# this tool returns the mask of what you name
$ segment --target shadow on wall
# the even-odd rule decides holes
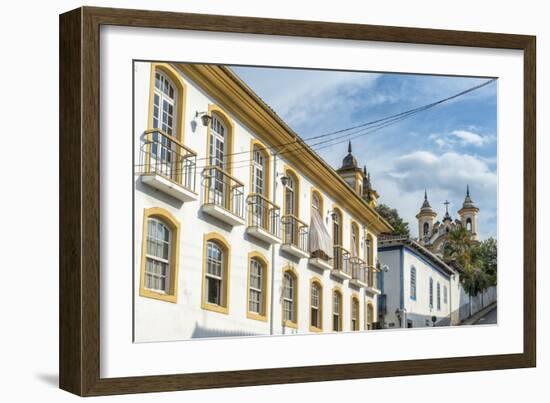
[[[233,337],[254,336],[265,335],[259,333],[249,332],[237,330],[231,330],[216,328],[210,328],[196,324],[191,336],[191,338],[203,338],[226,337]]]

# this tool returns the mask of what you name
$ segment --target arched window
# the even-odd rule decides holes
[[[267,320],[267,288],[268,280],[267,275],[268,271],[267,266],[267,260],[255,252],[249,254],[248,290],[248,306],[247,317],[251,319],[263,320],[263,321]]]
[[[433,296],[434,298],[433,291],[433,280],[431,277],[429,280],[429,304],[430,308],[433,308]]]
[[[426,221],[423,225],[423,230],[424,236],[429,236],[429,223],[427,222]]]
[[[359,301],[357,297],[356,296],[352,296],[351,301],[351,330],[354,331],[358,331],[359,329]]]
[[[413,266],[411,266],[410,273],[410,297],[411,299],[416,300],[416,268]]]
[[[144,211],[143,231],[142,240],[142,256],[141,269],[140,292],[141,296],[153,298],[175,303],[177,298],[178,252],[179,222],[166,210],[159,208],[151,208]]]
[[[333,212],[333,245],[336,246],[342,246],[342,214],[340,210],[334,207]]]
[[[316,211],[322,219],[324,215],[323,210],[324,206],[323,205],[323,199],[320,193],[316,190],[312,190],[311,195],[311,205],[312,211]]]
[[[268,158],[264,149],[260,145],[256,144],[253,147],[252,175],[251,188],[252,186],[252,193],[258,194],[267,197],[268,191],[268,184],[267,180],[268,172],[267,168]]]
[[[367,310],[366,326],[367,330],[372,330],[374,327],[374,309],[372,304],[368,302],[366,312]]]
[[[351,252],[352,256],[357,257],[359,257],[359,228],[357,224],[358,223],[352,222],[351,227]]]
[[[178,93],[176,87],[171,79],[159,69],[155,69],[155,79],[153,101],[153,113],[152,120],[153,128],[162,130],[165,133],[172,136],[176,133],[176,108]]]
[[[468,217],[466,220],[466,227],[467,231],[472,232],[472,222],[471,218]]]
[[[312,279],[310,286],[310,331],[316,331],[314,332],[322,331],[322,307],[323,303],[322,294],[322,286],[320,280],[316,279]]]
[[[227,128],[225,123],[217,113],[213,113],[210,121],[209,148],[209,164],[220,168],[226,171],[227,138]]]
[[[342,314],[343,310],[342,303],[342,294],[340,290],[334,290],[332,295],[333,299],[332,313],[333,331],[342,331]]]
[[[292,215],[298,217],[298,204],[299,184],[298,179],[294,173],[287,169],[285,175],[289,178],[285,190],[285,198],[284,202],[286,215]]]
[[[297,275],[292,269],[288,269],[284,271],[283,280],[283,324],[288,327],[297,328],[297,302]]]
[[[367,234],[365,244],[366,242],[365,249],[366,259],[368,266],[373,267],[374,265],[374,258],[373,247],[374,247],[373,243],[373,239],[371,234]]]
[[[223,313],[228,313],[229,278],[230,246],[221,235],[212,233],[205,235],[205,254],[203,264],[203,296],[202,307],[205,309]]]
[[[441,287],[439,281],[437,284],[437,310],[441,310]]]

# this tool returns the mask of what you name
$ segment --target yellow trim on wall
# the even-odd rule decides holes
[[[144,209],[142,236],[142,251],[140,273],[140,286],[139,295],[143,297],[150,298],[173,303],[177,303],[177,298],[178,280],[180,224],[172,214],[166,210],[158,207],[152,207],[154,208]],[[149,218],[156,218],[160,220],[168,226],[172,232],[171,239],[170,270],[168,282],[169,284],[169,289],[167,293],[163,293],[144,288],[147,247],[148,221]]]
[[[169,64],[165,63],[151,63],[151,69],[149,95],[148,130],[159,129],[161,128],[153,128],[153,111],[154,97],[155,75],[156,71],[159,70],[170,78],[178,91],[175,120],[176,128],[174,137],[182,144],[184,143],[185,125],[185,109],[187,94],[187,87],[179,72]]]
[[[298,315],[299,311],[298,307],[299,301],[299,280],[298,273],[294,267],[288,264],[283,268],[282,275],[282,291],[284,294],[284,276],[288,271],[294,278],[295,285],[294,290],[295,290],[294,301],[294,314],[295,322],[284,319],[284,301],[281,305],[282,321],[283,326],[286,327],[296,329],[298,328]]]
[[[368,231],[366,237],[367,241],[370,240],[370,248],[371,252],[369,257],[367,251],[367,248],[365,248],[365,262],[366,260],[368,266],[374,266],[374,259],[375,249],[374,238]]]
[[[254,148],[256,145],[264,156],[265,160],[264,183],[264,194],[262,194],[266,199],[271,200],[270,196],[271,192],[271,157],[267,147],[263,143],[256,139],[251,139],[250,146],[250,186],[249,193],[256,193],[252,191],[254,186],[253,179],[254,153]]]
[[[269,311],[268,302],[269,300],[268,296],[269,288],[269,263],[267,259],[263,255],[255,251],[251,251],[253,252],[248,253],[248,269],[247,276],[246,299],[246,315],[248,319],[252,319],[261,321],[266,322],[268,318],[267,312]],[[258,260],[262,265],[263,269],[262,278],[262,312],[259,314],[255,312],[251,312],[249,309],[249,297],[250,277],[251,263],[252,259]]]
[[[360,329],[360,304],[359,297],[357,293],[353,293],[350,298],[350,330],[353,331],[359,331]],[[357,310],[356,325],[356,329],[354,329],[353,324],[353,308],[354,304],[356,304]]]
[[[227,131],[226,147],[225,156],[224,154],[226,170],[225,171],[230,175],[232,175],[233,169],[233,147],[235,131],[235,125],[233,121],[230,117],[222,108],[217,105],[213,104],[208,104],[208,115],[212,117],[215,114],[225,123]],[[210,157],[210,147],[211,127],[209,123],[207,130],[206,148],[207,162],[209,165]]]
[[[301,197],[300,190],[300,177],[292,167],[285,165],[284,168],[284,174],[288,176],[293,176],[295,184],[294,194],[295,202],[295,211],[294,216],[300,220],[300,201]],[[287,214],[286,213],[286,194],[283,194],[283,215]],[[285,191],[286,193],[286,188]]]
[[[231,254],[231,246],[221,234],[217,232],[211,232],[203,235],[203,256],[202,265],[201,308],[207,310],[220,313],[227,314],[229,313],[230,292],[230,276]],[[207,259],[207,242],[211,241],[215,242],[224,249],[224,269],[222,285],[222,305],[213,304],[208,302],[206,298],[206,281]]]
[[[356,235],[355,244],[357,256],[355,257],[360,257],[360,241],[361,237],[360,232],[360,228],[357,222],[352,218],[351,220],[350,231],[350,252],[354,251],[353,250],[352,246],[354,229],[355,227],[356,231]]]
[[[333,244],[336,246],[344,246],[344,241],[343,237],[344,231],[344,215],[342,210],[337,204],[333,204],[332,207],[332,212],[338,215],[339,219],[339,239],[340,241],[338,245],[334,243],[335,236],[334,231],[334,222],[332,222],[331,229],[333,241]]]
[[[331,314],[332,331],[336,331],[334,329],[334,293],[338,293],[340,297],[339,318],[339,332],[343,331],[343,330],[344,302],[343,293],[341,287],[337,286],[332,287],[331,298],[331,307],[332,305]]]
[[[310,295],[309,306],[310,311],[309,314],[309,332],[323,332],[323,285],[321,279],[318,277],[312,277],[310,280],[310,286],[309,297]],[[319,308],[318,306],[319,314],[319,322],[320,326],[316,327],[311,324],[311,320],[312,298],[312,289],[314,284],[317,284],[319,288]]]

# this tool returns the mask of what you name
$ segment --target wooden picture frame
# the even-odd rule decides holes
[[[275,384],[471,371],[534,367],[536,363],[536,122],[536,42],[534,36],[348,24],[135,10],[83,7],[60,15],[60,295],[60,388],[84,396]],[[100,378],[100,371],[99,259],[100,237],[100,176],[99,119],[100,29],[102,25],[161,28],[358,40],[522,50],[524,63],[524,288],[523,353],[434,359],[231,371],[226,372],[181,374],[119,378]]]

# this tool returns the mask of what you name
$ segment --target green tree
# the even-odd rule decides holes
[[[489,281],[489,285],[496,285],[497,279],[497,240],[491,237],[476,245],[472,250],[473,260],[477,262],[482,267],[483,271],[487,274]]]
[[[402,219],[399,215],[397,210],[388,206],[384,204],[378,204],[375,209],[394,229],[391,233],[393,235],[401,235],[410,236],[409,224]]]

